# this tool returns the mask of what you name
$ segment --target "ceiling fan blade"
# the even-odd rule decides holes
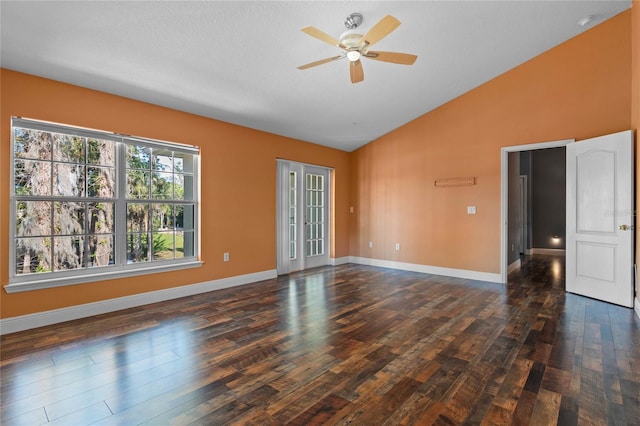
[[[360,82],[364,80],[364,74],[362,64],[360,60],[350,62],[350,73],[351,81],[352,83],[356,83]]]
[[[303,70],[320,65],[333,61],[341,59],[347,57],[344,55],[340,55],[332,57],[331,57],[320,60],[303,65],[298,67],[298,69]]]
[[[365,41],[371,46],[386,36],[398,27],[400,23],[397,19],[390,15],[387,15],[376,24],[360,39],[359,44]]]
[[[340,41],[324,32],[312,26],[308,26],[301,29],[301,31],[311,36],[334,46],[337,46],[346,50],[346,48]]]
[[[386,62],[407,65],[412,65],[418,57],[416,55],[404,53],[396,52],[370,51],[363,55],[369,59],[371,59]]]

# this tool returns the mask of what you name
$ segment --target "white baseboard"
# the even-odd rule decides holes
[[[639,319],[640,319],[640,300],[637,295],[634,300],[634,308],[635,312]]]
[[[507,273],[509,274],[515,270],[521,267],[521,260],[519,257],[517,260],[511,263],[508,267]]]
[[[475,280],[497,283],[502,283],[501,274],[481,272],[476,271],[448,268],[425,265],[366,258],[360,257],[350,257],[351,264],[352,263],[389,268],[438,275]]]
[[[134,307],[222,289],[251,283],[278,277],[276,269],[204,282],[117,298],[80,305],[14,317],[5,318],[0,320],[0,335],[21,331],[43,326],[92,316]]]
[[[336,266],[346,264],[351,262],[351,258],[348,256],[344,257],[336,258],[330,258],[330,265]]]
[[[539,248],[534,248],[530,249],[530,254],[555,255],[559,255],[564,256],[565,254],[565,249],[559,249]]]

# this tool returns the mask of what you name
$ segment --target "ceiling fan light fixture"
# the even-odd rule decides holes
[[[361,56],[361,53],[357,50],[352,50],[346,53],[348,61],[354,62],[359,60]]]

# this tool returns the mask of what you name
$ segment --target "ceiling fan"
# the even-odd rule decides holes
[[[368,50],[371,46],[386,36],[398,27],[400,23],[397,19],[390,15],[385,16],[364,35],[358,33],[356,29],[362,22],[363,18],[360,13],[352,13],[346,19],[344,24],[348,30],[341,35],[339,40],[312,26],[303,27],[301,31],[313,37],[342,49],[342,54],[306,64],[297,68],[303,70],[334,61],[347,58],[349,62],[351,83],[357,83],[364,80],[364,73],[362,64],[360,60],[362,57],[385,62],[407,65],[412,65],[418,57],[412,54],[396,52],[374,51]]]

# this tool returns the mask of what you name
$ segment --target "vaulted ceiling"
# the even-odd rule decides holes
[[[524,1],[189,1],[4,1],[0,2],[1,33],[0,62],[1,67],[74,84],[347,151],[352,151],[632,6],[630,0],[588,1]],[[299,31],[310,24],[336,38],[345,31],[344,20],[351,12],[359,12],[365,17],[359,29],[365,32],[388,14],[398,19],[402,25],[375,45],[375,50],[408,52],[419,56],[414,65],[408,66],[363,59],[364,82],[350,83],[348,60],[343,59],[306,70],[296,69],[300,65],[342,53],[340,49]],[[592,17],[588,25],[579,25],[580,19]]]

